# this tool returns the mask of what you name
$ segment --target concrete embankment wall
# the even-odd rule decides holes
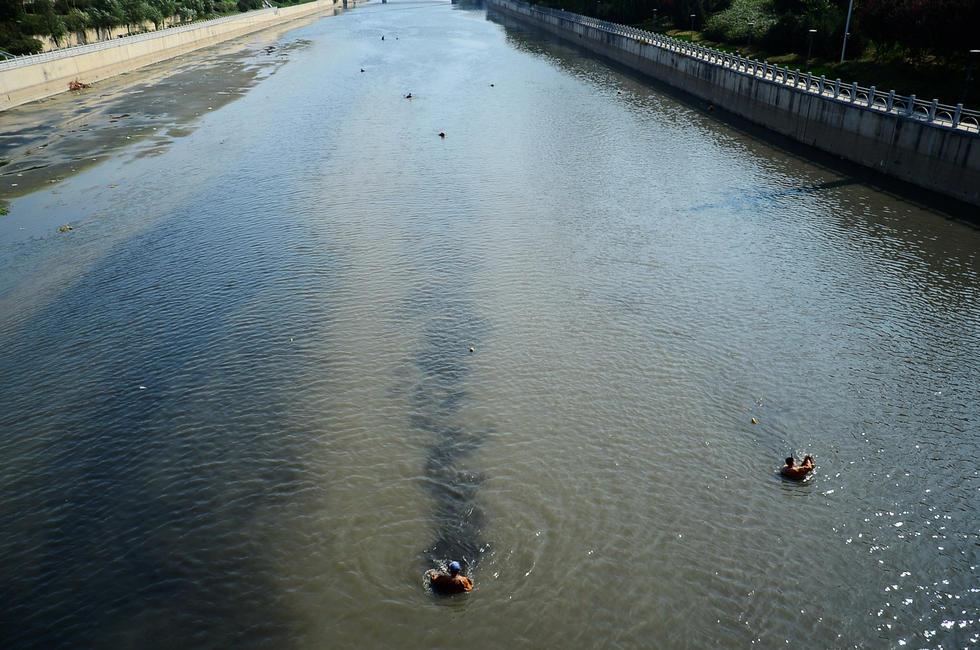
[[[671,50],[546,12],[536,11],[532,6],[511,0],[487,0],[488,8],[532,24],[757,124],[828,153],[927,189],[980,206],[980,135],[938,125],[813,93]]]
[[[35,34],[31,36],[42,43],[42,52],[46,52],[119,38],[134,34],[155,31],[156,27],[150,20],[134,25],[126,25],[107,28],[90,28],[79,31],[69,32],[59,39],[46,35]],[[181,21],[177,15],[165,19],[162,28],[168,28],[180,25]]]
[[[285,22],[317,14],[333,15],[335,6],[333,0],[319,0],[285,8],[257,10],[226,18],[83,46],[0,63],[0,111],[66,91],[69,83],[74,80],[91,83]]]

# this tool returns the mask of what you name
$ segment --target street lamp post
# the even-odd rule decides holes
[[[845,26],[841,54],[840,63],[843,64],[845,59],[846,49],[850,26],[853,8],[854,0],[850,0],[849,5]]]
[[[690,13],[691,25],[691,31],[694,32],[695,30],[695,24],[696,14],[692,13],[691,15]]]
[[[755,23],[751,21],[747,23],[748,27],[747,40],[747,48],[751,48],[752,39]]]
[[[658,9],[654,7],[653,12],[653,22],[654,30],[656,30],[658,25]]]
[[[960,104],[965,104],[969,90],[971,84],[974,67],[978,58],[980,58],[980,49],[974,49],[969,51],[963,91],[961,97]]]
[[[808,70],[809,62],[811,56],[812,50],[813,38],[817,30],[815,29],[808,29],[808,48],[806,57],[804,65],[804,70]]]

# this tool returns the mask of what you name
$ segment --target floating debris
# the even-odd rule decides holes
[[[444,139],[446,136],[445,132],[439,132],[438,136]]]
[[[65,233],[73,231],[73,227],[69,224],[64,224],[58,228],[58,232],[61,233]]]
[[[409,100],[413,98],[413,97],[412,93],[409,93],[404,96],[406,98],[404,99],[409,99]]]
[[[759,424],[759,420],[756,417],[752,417],[751,419],[751,423],[754,425]]]
[[[80,81],[76,79],[77,80],[70,81],[67,88],[71,91],[76,91],[92,87],[88,84]]]
[[[475,347],[471,346],[469,348],[469,352],[472,353],[476,352],[475,351]]]

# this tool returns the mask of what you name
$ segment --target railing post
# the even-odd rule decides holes
[[[895,90],[890,90],[887,100],[886,105],[886,109],[889,113],[893,110],[895,94]]]
[[[906,115],[911,117],[914,113],[915,103],[917,95],[913,94],[908,97],[908,102],[906,108]]]
[[[957,129],[960,121],[963,108],[962,102],[956,105],[952,118],[952,128]]]
[[[868,93],[867,106],[869,107],[873,107],[875,97],[876,93],[876,87],[872,85],[869,89]]]
[[[823,96],[825,91],[826,81],[825,76],[822,74],[818,83],[818,91],[821,96]]]
[[[851,95],[850,100],[852,103],[856,102],[857,96],[858,86],[857,82],[853,82],[852,84],[851,91]]]
[[[938,104],[938,99],[933,99],[930,105],[929,112],[929,120],[934,122]]]
[[[811,88],[812,80],[812,76],[810,72],[807,72],[805,76],[805,83],[807,92],[810,92]]]
[[[833,95],[835,99],[839,98],[840,93],[841,81],[838,77],[835,81]]]

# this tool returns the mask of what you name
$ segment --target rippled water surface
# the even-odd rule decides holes
[[[815,647],[972,647],[980,635],[980,469],[980,232],[762,143],[630,76],[542,35],[442,3],[393,2],[314,22],[280,38],[288,57],[232,99],[183,116],[165,138],[140,137],[49,185],[18,195],[13,173],[0,177],[10,212],[0,222],[0,645],[6,648],[695,647],[776,647],[806,639]],[[464,560],[477,588],[465,597],[437,599],[423,588],[422,571],[449,558]],[[804,484],[782,482],[774,471],[789,453],[816,455],[818,471]],[[153,97],[165,97],[171,77],[154,78]],[[140,128],[158,116],[131,106]]]

